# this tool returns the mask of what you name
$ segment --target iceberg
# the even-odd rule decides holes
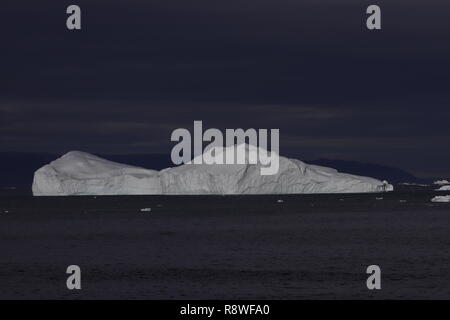
[[[438,180],[433,183],[436,185],[449,185],[450,183],[448,180]]]
[[[330,168],[307,164],[297,159],[289,159],[279,155],[279,170],[276,175],[260,175],[261,164],[231,164],[193,164],[194,161],[177,167],[169,168],[158,171],[112,162],[88,153],[77,151],[72,151],[39,169],[35,173],[32,187],[33,195],[38,196],[112,195],[209,195],[261,194],[350,193],[384,192],[393,190],[393,186],[384,181],[371,178],[342,173]],[[253,153],[259,151],[257,147],[245,145],[247,159]],[[225,152],[227,148],[214,148],[215,155]]]
[[[437,191],[450,191],[450,185],[445,185],[443,186],[438,189],[435,190]]]
[[[450,195],[446,196],[437,196],[431,199],[433,200],[430,201],[435,202],[450,202]]]

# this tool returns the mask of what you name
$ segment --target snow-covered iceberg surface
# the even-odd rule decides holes
[[[35,172],[32,190],[35,196],[99,195],[180,194],[278,194],[323,193],[351,193],[392,191],[393,187],[385,181],[342,173],[330,168],[306,164],[298,160],[279,157],[279,170],[277,174],[264,176],[260,174],[260,164],[212,164],[187,164],[177,167],[156,171],[112,162],[84,152],[73,151],[46,165]],[[246,146],[248,158],[250,152],[258,152],[258,148],[251,146]],[[227,151],[226,150],[216,150],[216,155],[221,152]]]
[[[437,196],[431,199],[433,200],[430,201],[435,202],[450,202],[450,195],[446,196]]]
[[[437,191],[450,191],[450,185],[446,185],[444,186],[443,186],[438,189],[435,190]]]

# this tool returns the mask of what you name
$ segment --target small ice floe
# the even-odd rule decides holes
[[[142,212],[151,212],[151,208],[143,208],[139,210]]]
[[[442,185],[440,186],[446,185],[450,185],[450,182],[447,180],[437,180],[439,181],[435,181],[434,184],[437,185]]]
[[[376,197],[376,200],[383,200],[385,198],[381,197]]]
[[[399,185],[410,186],[414,186],[426,187],[430,186],[427,184],[413,183],[405,182],[403,183],[399,183]]]
[[[3,210],[3,213],[9,213],[9,210],[5,210],[7,209]]]
[[[450,195],[446,195],[448,196],[437,196],[431,199],[432,202],[450,202]]]
[[[399,202],[402,203],[406,203],[408,201],[404,200],[400,200]]]
[[[450,191],[450,185],[446,185],[441,187],[440,188],[435,190],[436,191]]]
[[[284,200],[280,199],[279,200],[278,198],[277,203],[284,203]]]

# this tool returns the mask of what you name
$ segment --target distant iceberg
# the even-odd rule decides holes
[[[443,186],[438,189],[435,190],[437,191],[450,191],[450,185],[445,185]]]
[[[431,201],[434,202],[450,202],[450,195],[446,196],[438,196],[434,197]]]
[[[341,173],[334,169],[306,164],[299,160],[279,156],[279,170],[277,174],[264,176],[260,174],[260,164],[212,164],[185,164],[178,167],[164,169],[160,171],[153,170],[112,162],[85,152],[72,151],[36,171],[34,175],[32,190],[35,196],[107,195],[181,195],[190,194],[194,195],[215,194],[223,195],[228,194],[295,194],[318,193],[357,193],[393,191],[393,186],[384,181],[371,178]],[[247,155],[251,152],[258,152],[257,147],[246,145]],[[225,147],[221,152],[227,152]]]
[[[430,185],[426,184],[414,183],[402,182],[404,183],[399,183],[399,185],[410,186],[428,187]]]
[[[447,180],[437,180],[439,181],[435,181],[434,184],[437,185],[450,185],[450,182]]]

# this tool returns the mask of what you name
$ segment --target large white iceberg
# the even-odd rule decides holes
[[[180,194],[290,194],[313,193],[352,193],[392,191],[393,187],[385,181],[381,181],[372,178],[340,173],[334,169],[313,165],[309,165],[298,160],[279,156],[279,170],[276,175],[260,175],[261,164],[185,164],[181,166],[157,171],[112,162],[84,152],[72,151],[36,171],[32,188],[34,196],[104,195],[150,195],[165,194],[169,195]],[[258,152],[258,148],[246,145],[247,158],[251,152]],[[215,149],[215,153],[226,152],[226,148]]]

